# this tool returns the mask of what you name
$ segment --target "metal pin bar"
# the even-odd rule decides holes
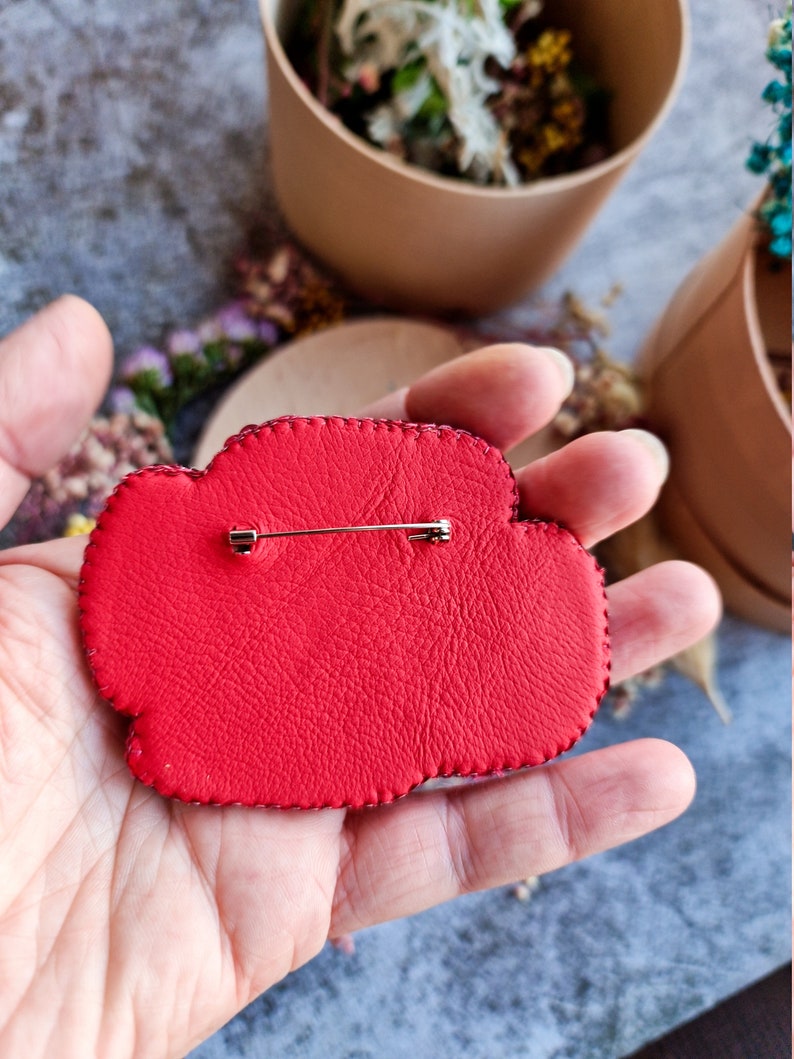
[[[257,540],[270,538],[373,531],[418,530],[423,532],[409,534],[408,541],[426,540],[435,543],[446,542],[451,539],[451,523],[447,518],[431,522],[337,527],[267,532],[261,533],[252,528],[233,529],[229,531],[229,543],[236,554],[249,554]]]

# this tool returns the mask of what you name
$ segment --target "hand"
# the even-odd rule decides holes
[[[33,1057],[180,1056],[214,1031],[257,995],[316,954],[328,938],[426,908],[465,892],[505,884],[630,840],[672,819],[688,805],[695,784],[689,762],[674,746],[652,739],[623,744],[494,780],[416,794],[378,810],[293,812],[193,806],[168,801],[130,777],[122,755],[127,722],[98,698],[83,660],[77,629],[76,585],[85,540],[71,539],[7,550],[0,561],[0,1054]],[[11,515],[30,481],[58,460],[92,413],[108,379],[112,342],[100,317],[85,303],[70,297],[57,301],[0,344],[0,524]],[[377,415],[453,423],[506,448],[547,423],[571,386],[567,368],[546,351],[510,344],[478,351],[437,370],[378,405]],[[638,518],[652,505],[664,475],[664,450],[646,434],[591,434],[517,472],[525,513],[555,518],[570,527],[587,546]],[[652,568],[609,588],[614,681],[649,667],[704,635],[718,619],[719,598],[706,574],[677,561]]]

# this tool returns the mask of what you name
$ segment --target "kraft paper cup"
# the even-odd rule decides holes
[[[727,607],[747,619],[783,631],[791,631],[791,418],[769,363],[767,348],[789,350],[791,341],[790,265],[771,271],[760,249],[753,207],[741,216],[725,240],[698,264],[680,286],[639,355],[651,422],[671,451],[671,472],[658,504],[666,531],[683,555],[708,569],[720,585]]]
[[[290,65],[283,47],[297,6],[284,0],[260,0],[267,54],[272,162],[275,191],[285,217],[298,239],[350,287],[372,301],[398,309],[475,314],[488,313],[514,301],[549,278],[572,251],[600,207],[663,120],[681,82],[689,40],[686,0],[561,0],[546,7],[555,24],[573,29],[576,57],[611,94],[610,117],[613,154],[589,168],[514,188],[483,188],[456,179],[440,177],[390,156],[351,133],[314,98]]]

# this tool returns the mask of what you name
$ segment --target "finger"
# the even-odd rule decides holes
[[[61,578],[73,589],[77,589],[84,551],[88,541],[88,535],[79,535],[73,537],[65,538],[0,550],[0,567],[18,564],[37,567],[52,573]]]
[[[363,417],[378,419],[388,419],[405,421],[409,419],[406,409],[406,398],[409,387],[404,387],[390,393],[360,409],[358,414]]]
[[[83,300],[68,294],[49,305],[0,342],[0,525],[7,521],[27,491],[31,477],[39,475],[54,465],[65,454],[84,427],[100,401],[109,380],[112,358],[112,342],[107,328],[96,310]]]
[[[567,863],[631,840],[672,820],[686,808],[694,794],[694,776],[688,760],[676,747],[662,741],[648,739],[616,746],[501,779],[417,795],[374,812],[349,813],[346,824],[347,849],[338,880],[330,932],[333,937],[385,920],[412,914],[467,892],[494,887],[559,868]]]
[[[612,655],[611,680],[613,684],[646,670],[702,639],[717,625],[721,614],[721,598],[715,583],[704,570],[687,562],[673,560],[657,564],[608,587],[607,591]]]
[[[639,519],[653,506],[670,467],[664,444],[653,435],[643,430],[630,429],[619,432],[598,432],[576,439],[562,448],[516,471],[523,516],[551,519],[567,526],[587,548]]]
[[[368,407],[364,413],[368,415],[447,424],[471,431],[504,451],[549,423],[573,386],[573,370],[570,360],[560,351],[512,343],[490,346],[462,356],[437,367],[405,389],[396,392]]]

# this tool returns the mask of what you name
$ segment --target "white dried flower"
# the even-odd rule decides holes
[[[367,122],[367,126],[370,137],[375,142],[386,148],[399,136],[399,121],[394,107],[387,104],[382,104],[369,115]]]
[[[786,39],[787,35],[786,19],[781,17],[775,19],[770,22],[768,33],[768,47],[773,48],[779,46]]]
[[[371,119],[369,131],[375,141],[384,144],[395,137],[397,120],[413,117],[427,99],[434,80],[447,102],[447,113],[458,140],[458,166],[460,171],[494,178],[514,186],[520,179],[510,157],[507,141],[485,102],[500,86],[485,70],[489,58],[507,69],[516,57],[515,41],[503,21],[499,0],[475,0],[474,14],[465,0],[345,0],[335,28],[343,53],[356,59],[347,75],[355,81],[362,66],[373,67],[381,74],[400,68],[420,56],[426,61],[426,71],[416,82],[396,94],[392,107],[379,108]]]

